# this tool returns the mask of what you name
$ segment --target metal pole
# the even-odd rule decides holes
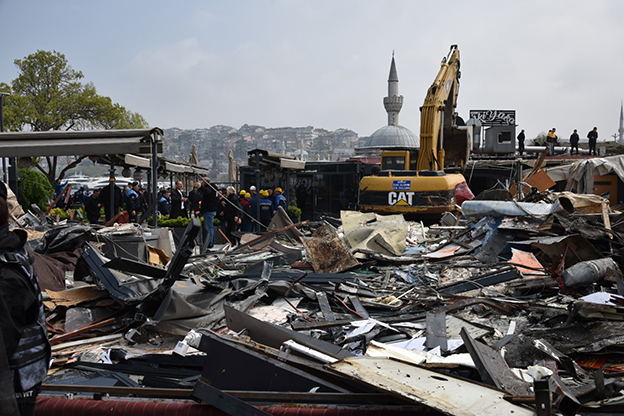
[[[109,191],[110,189],[109,200],[110,214],[111,218],[106,219],[107,222],[116,215],[115,208],[115,187],[116,189],[115,180],[115,174],[114,155],[109,155],[110,160],[109,179]]]
[[[151,137],[152,151],[151,167],[152,187],[152,202],[154,207],[152,214],[152,225],[157,228],[157,204],[155,203],[157,196],[157,178],[158,156],[157,137],[155,133],[152,133]]]
[[[256,212],[256,220],[260,222],[260,207],[259,203],[260,197],[260,154],[258,150],[256,150],[254,156],[255,156],[256,168],[256,193],[257,197]]]

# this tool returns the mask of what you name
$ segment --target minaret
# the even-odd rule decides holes
[[[620,116],[618,133],[619,133],[618,143],[622,145],[624,145],[624,103],[621,103],[621,109]]]
[[[388,125],[399,126],[399,113],[403,104],[403,96],[398,94],[398,79],[393,50],[390,72],[388,82],[388,96],[383,99],[384,106],[388,114]]]

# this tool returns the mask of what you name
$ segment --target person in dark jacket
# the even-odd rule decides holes
[[[525,148],[525,135],[524,130],[521,130],[521,131],[517,137],[518,143],[518,151],[520,156],[522,156]]]
[[[100,191],[99,189],[94,189],[93,194],[85,198],[85,209],[88,221],[92,224],[98,224],[101,213],[101,204],[99,199]]]
[[[234,247],[237,243],[237,239],[234,235],[233,232],[237,230],[238,226],[242,223],[240,201],[237,195],[234,187],[228,185],[226,193],[226,200],[224,205],[223,214],[225,233],[227,239],[231,242]]]
[[[264,229],[262,231],[270,224],[273,214],[273,204],[269,198],[269,193],[265,190],[261,190],[260,195],[261,197],[259,201],[260,217],[260,222],[264,225]]]
[[[119,211],[122,201],[122,191],[118,186],[114,186],[114,182],[109,182],[109,184],[103,188],[100,192],[100,202],[104,208],[106,222],[110,221]],[[113,194],[113,209],[111,212],[111,194]]]
[[[597,155],[596,148],[597,140],[598,138],[597,127],[594,127],[593,130],[589,131],[587,135],[588,140],[589,144],[589,154],[592,155]]]
[[[189,192],[188,198],[188,202],[191,216],[193,217],[197,217],[200,209],[200,203],[202,194],[200,190],[201,186],[201,182],[195,182],[194,187],[193,185],[193,190]]]
[[[183,189],[183,183],[180,181],[176,181],[175,186],[171,193],[171,211],[170,218],[176,218],[181,217],[188,218],[187,209],[188,199]]]
[[[8,225],[9,212],[7,201],[7,190],[4,184],[0,183],[0,343],[7,355],[0,359],[0,379],[3,380],[1,396],[12,400],[3,400],[2,409],[5,414],[14,414],[17,409],[21,415],[34,415],[37,396],[42,382],[47,374],[51,353],[50,345],[48,341],[41,292],[34,270],[32,258],[26,250],[27,232],[18,229],[10,231]]]
[[[250,201],[252,195],[247,191],[244,196],[240,201],[240,204],[243,210],[242,219],[242,225],[241,230],[244,232],[252,232],[252,226],[253,216],[252,209]]]
[[[578,148],[579,140],[579,136],[576,129],[575,128],[573,133],[570,137],[570,142],[571,148],[570,152],[571,156],[574,152],[574,149],[576,149],[576,155],[579,155],[579,146]]]
[[[129,222],[136,223],[137,221],[139,212],[141,208],[141,203],[139,193],[139,186],[138,182],[133,182],[130,189],[127,193],[126,200]]]
[[[255,186],[251,186],[249,194],[250,192],[251,197],[249,200],[251,207],[252,216],[256,221],[253,221],[251,231],[255,232],[258,231],[258,226],[257,221],[259,221],[258,214],[257,209],[258,211],[259,197]]]
[[[212,248],[214,241],[214,221],[219,204],[219,202],[216,189],[211,185],[209,176],[203,179],[203,185],[199,188],[201,204],[200,211],[204,219],[204,228],[206,232],[206,238],[208,242],[208,248]]]

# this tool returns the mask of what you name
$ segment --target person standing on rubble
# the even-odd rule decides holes
[[[558,138],[555,133],[556,129],[552,128],[548,133],[547,138],[547,142],[549,145],[550,150],[549,155],[550,156],[554,156],[555,154],[555,147],[557,143]]]
[[[525,146],[525,135],[524,130],[523,128],[517,137],[518,143],[518,151],[520,156],[523,156],[523,154]]]
[[[574,154],[574,149],[576,149],[576,155],[579,155],[579,146],[578,148],[579,140],[579,136],[577,132],[577,129],[575,129],[569,139],[570,141],[571,148],[570,153],[571,155]]]
[[[597,155],[596,148],[597,140],[598,138],[597,127],[595,127],[590,131],[588,132],[587,137],[589,141],[589,154],[592,155]]]
[[[27,232],[17,229],[10,232],[8,223],[9,217],[6,186],[0,181],[0,343],[6,354],[0,363],[1,379],[9,382],[3,384],[3,397],[12,396],[16,399],[9,403],[3,402],[3,411],[12,414],[16,404],[21,415],[34,415],[37,396],[42,382],[47,375],[51,354],[47,333],[41,293],[35,273],[32,258],[25,248],[27,237]]]
[[[214,221],[219,203],[216,189],[211,185],[209,176],[203,179],[203,184],[199,190],[201,204],[200,211],[204,219],[204,228],[206,232],[206,241],[208,241],[208,248],[212,248],[214,243]]]

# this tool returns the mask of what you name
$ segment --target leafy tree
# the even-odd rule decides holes
[[[48,198],[53,195],[54,189],[43,173],[32,169],[22,169],[18,192],[20,204],[27,209],[33,204],[35,204],[45,210],[48,205]]]
[[[108,97],[98,95],[95,86],[91,83],[82,83],[83,73],[72,68],[63,54],[53,51],[38,51],[22,59],[16,59],[14,63],[19,71],[18,77],[13,80],[10,87],[6,84],[0,84],[0,91],[10,92],[10,96],[5,97],[5,126],[8,131],[17,131],[28,130],[33,131],[147,128],[148,124],[140,114],[131,112]],[[87,156],[77,156],[57,173],[59,163],[56,157],[47,157],[34,160],[34,166],[46,175],[50,183],[54,183],[56,179],[62,179],[66,171],[78,165]]]

